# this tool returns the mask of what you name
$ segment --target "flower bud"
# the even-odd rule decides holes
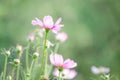
[[[7,80],[12,80],[12,77],[9,75],[7,78]]]
[[[30,42],[34,41],[35,37],[34,38],[34,34],[30,34],[28,37],[28,39]]]
[[[20,60],[18,59],[14,59],[14,64],[16,67],[19,63],[20,65]]]
[[[18,54],[21,54],[22,52],[22,46],[21,45],[17,45],[16,49]]]
[[[30,77],[30,73],[28,73],[27,72],[26,77]]]
[[[38,51],[37,53],[36,51],[33,55],[33,59],[36,59],[39,55]]]
[[[10,51],[6,51],[5,53],[8,57],[10,55]]]
[[[58,68],[59,72],[62,72],[63,70],[64,69],[60,67]]]

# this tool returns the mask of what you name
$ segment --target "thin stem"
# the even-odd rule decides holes
[[[4,70],[3,80],[5,80],[6,72],[7,68],[7,64],[8,58],[6,55],[5,59]]]
[[[28,43],[26,51],[26,68],[28,73],[28,68],[29,64],[28,59],[28,54],[30,43]]]
[[[32,72],[33,65],[35,61],[33,58],[30,68],[30,76],[31,74],[31,70]]]
[[[47,67],[48,57],[48,53],[46,51],[45,62],[45,69],[44,73],[45,71],[45,76],[47,76]]]
[[[61,80],[60,76],[61,72],[59,70],[59,75],[58,80]]]
[[[42,62],[40,72],[41,70],[40,74],[41,76],[41,74],[44,75],[45,75],[45,68],[47,67],[46,63],[47,65],[47,61],[46,57],[47,59],[46,54],[47,56],[46,48],[47,50],[46,43],[47,39],[49,30],[46,29],[45,37],[44,40],[43,53],[42,58]]]
[[[11,76],[13,80],[14,80],[14,73],[15,67],[13,67]]]
[[[33,59],[31,64],[29,72],[30,74],[30,80],[32,76],[31,77],[31,73],[35,60]]]
[[[19,65],[21,64],[19,64],[17,70],[17,75],[16,80],[20,79],[19,78],[19,72],[20,66]]]
[[[19,63],[17,69],[17,73],[16,80],[20,79],[19,78],[19,75],[20,65]],[[20,60],[20,54],[18,59]]]
[[[26,58],[26,71],[27,69],[26,73],[27,77],[26,75],[26,80],[27,80],[28,76],[29,66],[28,68],[29,64],[28,60],[29,56],[28,55],[29,51],[30,43],[29,41],[27,47],[26,52],[26,56],[25,54]]]

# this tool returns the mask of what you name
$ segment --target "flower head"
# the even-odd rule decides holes
[[[6,55],[9,56],[11,54],[10,51],[5,51]]]
[[[64,69],[65,68],[73,68],[77,66],[77,63],[70,59],[66,59],[64,62],[62,55],[58,54],[51,54],[50,56],[50,60],[51,64],[55,65],[56,66]]]
[[[68,79],[73,79],[77,74],[78,73],[74,70],[67,69],[63,69],[61,73],[57,68],[56,68],[53,73],[53,75],[61,78]],[[60,72],[60,76],[59,74]]]
[[[55,33],[57,33],[61,28],[61,27],[65,26],[60,24],[60,23],[62,19],[60,18],[57,20],[55,24],[54,25],[53,18],[52,17],[48,15],[49,16],[45,16],[44,15],[43,22],[37,18],[34,19],[36,20],[32,20],[32,25],[38,25],[46,29],[53,31]]]
[[[34,34],[30,34],[28,37],[29,41],[34,41],[35,37],[34,38]]]
[[[35,59],[40,55],[38,54],[40,53],[36,52],[34,53],[33,54],[33,59]]]
[[[18,59],[14,59],[14,65],[16,65],[20,64],[20,60]]]
[[[21,54],[23,49],[23,47],[21,45],[17,45],[16,48],[18,54]]]
[[[68,37],[66,33],[64,32],[60,32],[62,33],[58,33],[56,36],[56,40],[58,40],[62,42],[65,42],[66,41]]]
[[[106,67],[99,67],[97,68],[96,66],[92,66],[91,69],[92,73],[97,74],[103,73],[103,74],[111,72],[110,71],[110,69]]]

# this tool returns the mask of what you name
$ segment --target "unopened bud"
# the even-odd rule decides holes
[[[59,72],[62,72],[63,70],[64,69],[60,67],[58,68]]]
[[[28,73],[27,72],[26,77],[30,77],[30,73]]]
[[[8,57],[10,55],[10,51],[6,51],[5,53]]]
[[[38,51],[37,53],[36,51],[33,55],[33,59],[36,59],[39,55]]]
[[[35,39],[34,34],[30,34],[28,37],[28,39],[30,42],[34,41],[34,37]]]
[[[18,59],[14,59],[14,65],[18,66],[16,65],[20,64],[20,60]]]
[[[16,49],[18,54],[21,54],[22,52],[22,46],[21,45],[17,45]]]

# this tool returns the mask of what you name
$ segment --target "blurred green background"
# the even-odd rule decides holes
[[[54,22],[57,18],[62,17],[63,21],[62,22],[65,26],[62,30],[68,33],[68,39],[65,43],[60,45],[59,53],[62,53],[65,57],[65,58],[69,57],[75,60],[78,64],[77,68],[75,68],[78,72],[78,76],[73,80],[91,80],[89,79],[95,75],[92,74],[90,69],[92,65],[99,66],[103,66],[110,67],[110,73],[114,76],[120,76],[120,0],[0,0],[0,48],[9,48],[16,45],[17,43],[25,45],[24,44],[26,43],[27,35],[34,30],[35,27],[31,25],[31,20],[37,17],[41,19],[46,15],[50,15],[54,17]],[[3,57],[1,54],[0,59],[0,64],[1,62],[0,68],[2,68]]]

